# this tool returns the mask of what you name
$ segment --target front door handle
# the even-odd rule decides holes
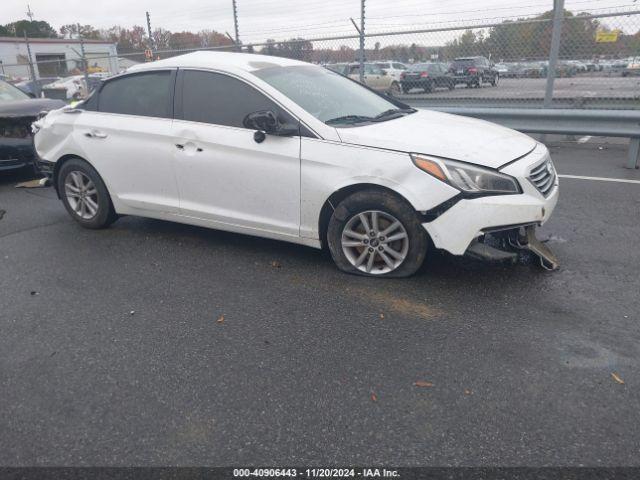
[[[99,139],[107,138],[108,135],[106,133],[96,130],[92,130],[90,131],[85,133],[85,136],[91,138],[101,138]]]
[[[175,144],[176,148],[178,148],[180,150],[184,150],[185,148],[185,144]],[[202,148],[198,147],[196,149],[197,152],[202,152],[203,150]]]

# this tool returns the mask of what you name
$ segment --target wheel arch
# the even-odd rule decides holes
[[[104,184],[108,194],[109,194],[109,201],[113,204],[112,195],[108,185],[100,173],[92,163],[81,155],[68,153],[63,155],[55,162],[52,177],[52,182],[58,198],[60,198],[60,193],[58,189],[58,176],[61,169],[64,164],[68,161],[74,159],[78,159],[84,161],[94,169]]]
[[[357,183],[347,185],[340,188],[333,192],[325,201],[321,208],[318,223],[318,233],[320,242],[323,249],[327,247],[327,232],[331,215],[340,202],[352,194],[363,191],[376,191],[388,193],[394,196],[405,203],[414,210],[413,204],[403,195],[394,189],[379,184],[371,183]]]

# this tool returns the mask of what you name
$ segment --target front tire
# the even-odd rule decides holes
[[[406,277],[415,273],[424,262],[428,245],[428,237],[414,209],[405,201],[389,192],[369,190],[355,193],[345,199],[337,206],[330,219],[327,234],[327,242],[333,259],[339,269],[345,272],[359,275],[381,277]]]
[[[74,158],[65,162],[58,173],[57,180],[57,189],[65,207],[73,219],[85,228],[94,229],[105,228],[117,219],[108,191],[98,172],[87,162],[78,158]]]

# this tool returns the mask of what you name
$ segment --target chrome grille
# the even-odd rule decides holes
[[[556,177],[556,172],[551,159],[548,158],[540,164],[532,168],[528,178],[535,187],[546,197],[551,191],[555,183]]]

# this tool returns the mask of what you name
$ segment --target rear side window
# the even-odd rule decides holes
[[[106,82],[100,92],[98,102],[98,111],[103,112],[164,118],[172,118],[171,108],[173,87],[173,71],[156,71],[129,75]]]
[[[181,112],[176,112],[178,116],[185,120],[227,126],[244,128],[243,121],[247,114],[262,110],[272,110],[285,124],[293,121],[292,117],[284,112],[272,101],[253,87],[237,79],[226,75],[210,72],[185,70],[183,74],[182,87],[182,105]]]

